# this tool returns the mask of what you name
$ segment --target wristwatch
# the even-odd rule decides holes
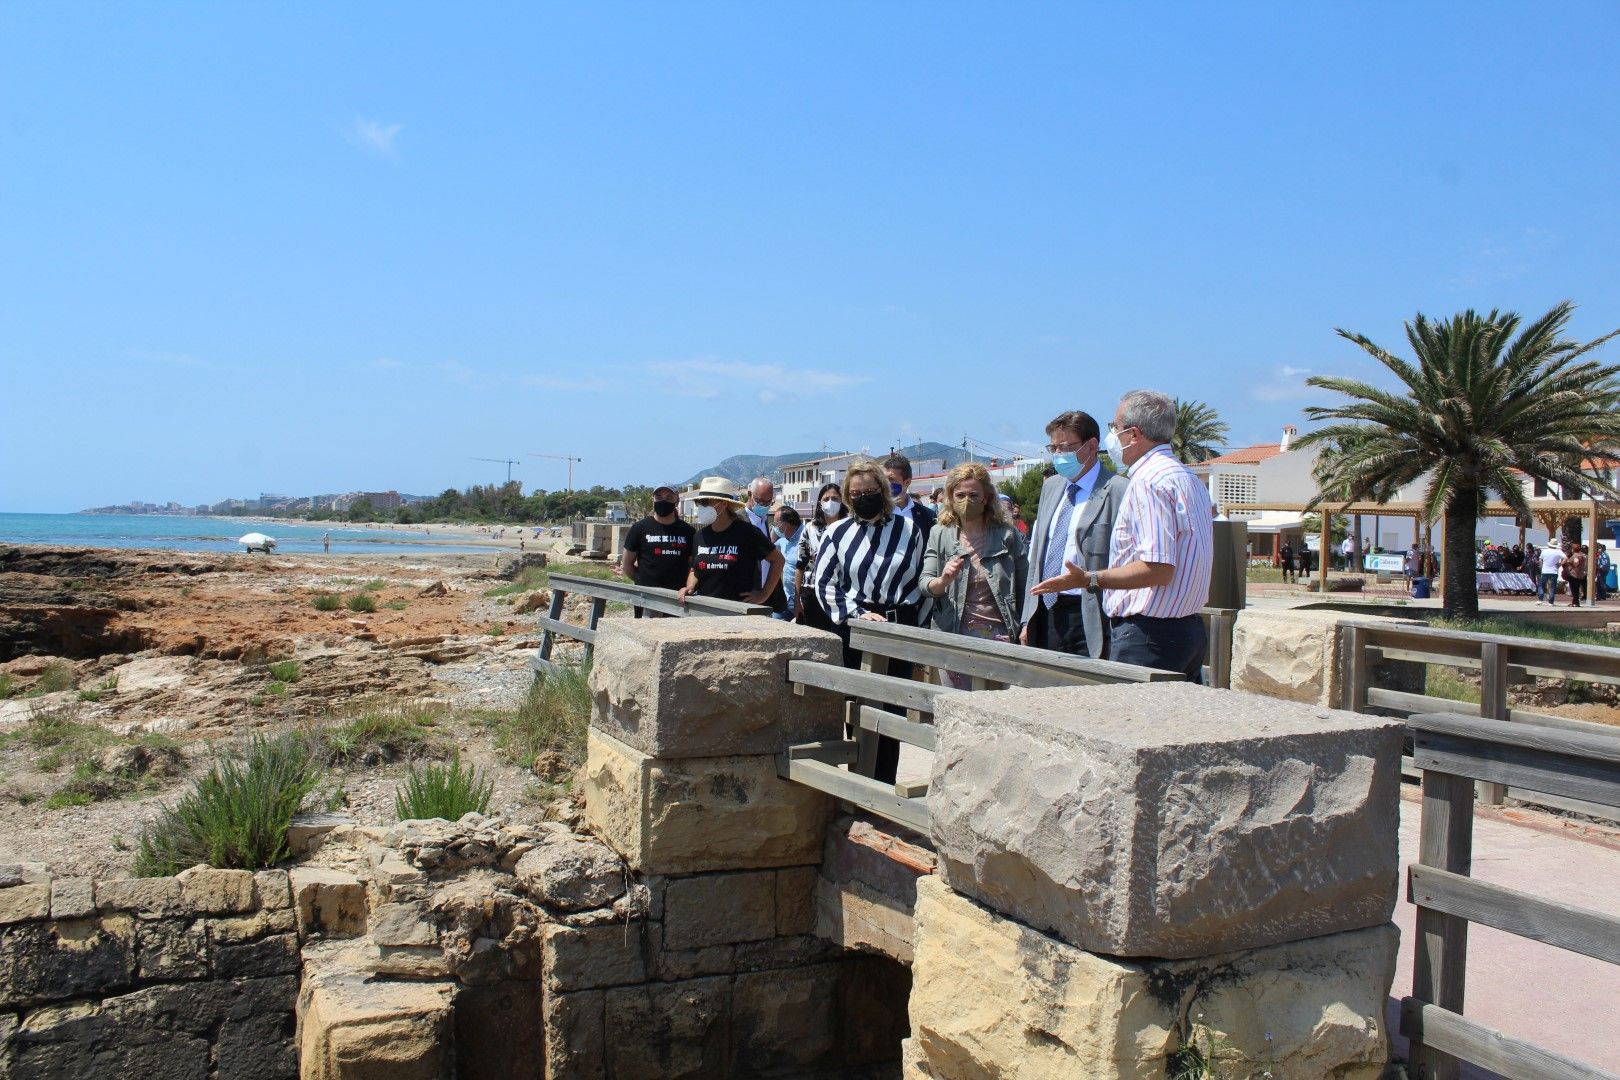
[[[1099,596],[1103,590],[1096,573],[1087,571],[1087,579],[1086,583],[1083,587],[1084,591],[1092,595]]]

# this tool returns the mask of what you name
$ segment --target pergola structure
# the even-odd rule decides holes
[[[1432,550],[1431,536],[1432,522],[1425,522],[1426,505],[1414,502],[1382,502],[1360,501],[1341,503],[1325,500],[1320,506],[1313,507],[1301,502],[1260,502],[1227,504],[1222,508],[1229,514],[1270,511],[1321,514],[1321,553],[1318,570],[1320,590],[1325,593],[1330,549],[1330,525],[1332,514],[1365,516],[1410,517],[1414,522],[1414,536],[1422,528],[1426,546]],[[1585,517],[1589,519],[1587,544],[1595,544],[1599,535],[1600,519],[1620,517],[1620,502],[1595,499],[1587,500],[1551,499],[1533,499],[1529,501],[1531,513],[1550,535],[1562,530],[1565,521]],[[1481,516],[1519,519],[1516,512],[1503,501],[1490,501],[1483,506]],[[1596,589],[1588,591],[1588,605],[1595,606]],[[1526,525],[1521,520],[1519,543],[1524,544]],[[1443,575],[1439,585],[1443,588]]]

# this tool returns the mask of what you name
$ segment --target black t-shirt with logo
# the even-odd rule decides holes
[[[650,515],[630,527],[624,543],[625,550],[636,553],[635,584],[677,591],[685,586],[696,540],[696,531],[693,526],[679,519],[665,526]]]
[[[734,518],[724,532],[716,532],[711,525],[698,530],[694,566],[697,582],[695,592],[699,595],[741,601],[745,595],[760,588],[760,562],[776,549],[769,539],[749,522]]]

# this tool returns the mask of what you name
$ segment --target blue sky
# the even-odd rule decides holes
[[[1077,406],[1106,418],[1123,390],[1145,385],[1211,403],[1231,425],[1234,446],[1269,440],[1309,402],[1305,373],[1374,374],[1336,325],[1396,347],[1410,315],[1502,306],[1535,315],[1566,296],[1581,304],[1572,332],[1584,340],[1620,325],[1619,5],[638,4],[634,5],[88,4],[7,1],[0,26],[0,511],[62,511],[114,502],[393,488],[420,493],[505,478],[505,468],[471,459],[515,457],[525,488],[564,486],[563,464],[527,453],[577,454],[576,485],[679,479],[730,454],[886,446],[911,437],[1034,447],[1052,413]]]

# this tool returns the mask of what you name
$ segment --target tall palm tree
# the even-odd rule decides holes
[[[1228,425],[1221,421],[1212,407],[1200,402],[1175,400],[1176,414],[1175,425],[1171,440],[1171,448],[1177,459],[1186,464],[1196,464],[1218,456],[1228,433]]]
[[[1519,474],[1620,498],[1620,489],[1583,473],[1571,460],[1620,458],[1620,367],[1602,364],[1586,355],[1619,333],[1620,329],[1583,344],[1562,337],[1574,307],[1566,300],[1522,329],[1519,314],[1494,310],[1483,316],[1471,310],[1436,323],[1420,313],[1405,328],[1415,363],[1397,358],[1362,335],[1338,328],[1337,333],[1372,355],[1399,380],[1405,393],[1387,391],[1355,379],[1314,375],[1306,382],[1352,399],[1337,406],[1307,408],[1309,419],[1335,421],[1300,438],[1296,446],[1323,445],[1316,476],[1321,493],[1313,503],[1388,498],[1397,489],[1426,477],[1424,500],[1427,519],[1444,518],[1445,617],[1468,618],[1479,614],[1474,567],[1476,525],[1488,493],[1495,493],[1524,519],[1531,515]]]

